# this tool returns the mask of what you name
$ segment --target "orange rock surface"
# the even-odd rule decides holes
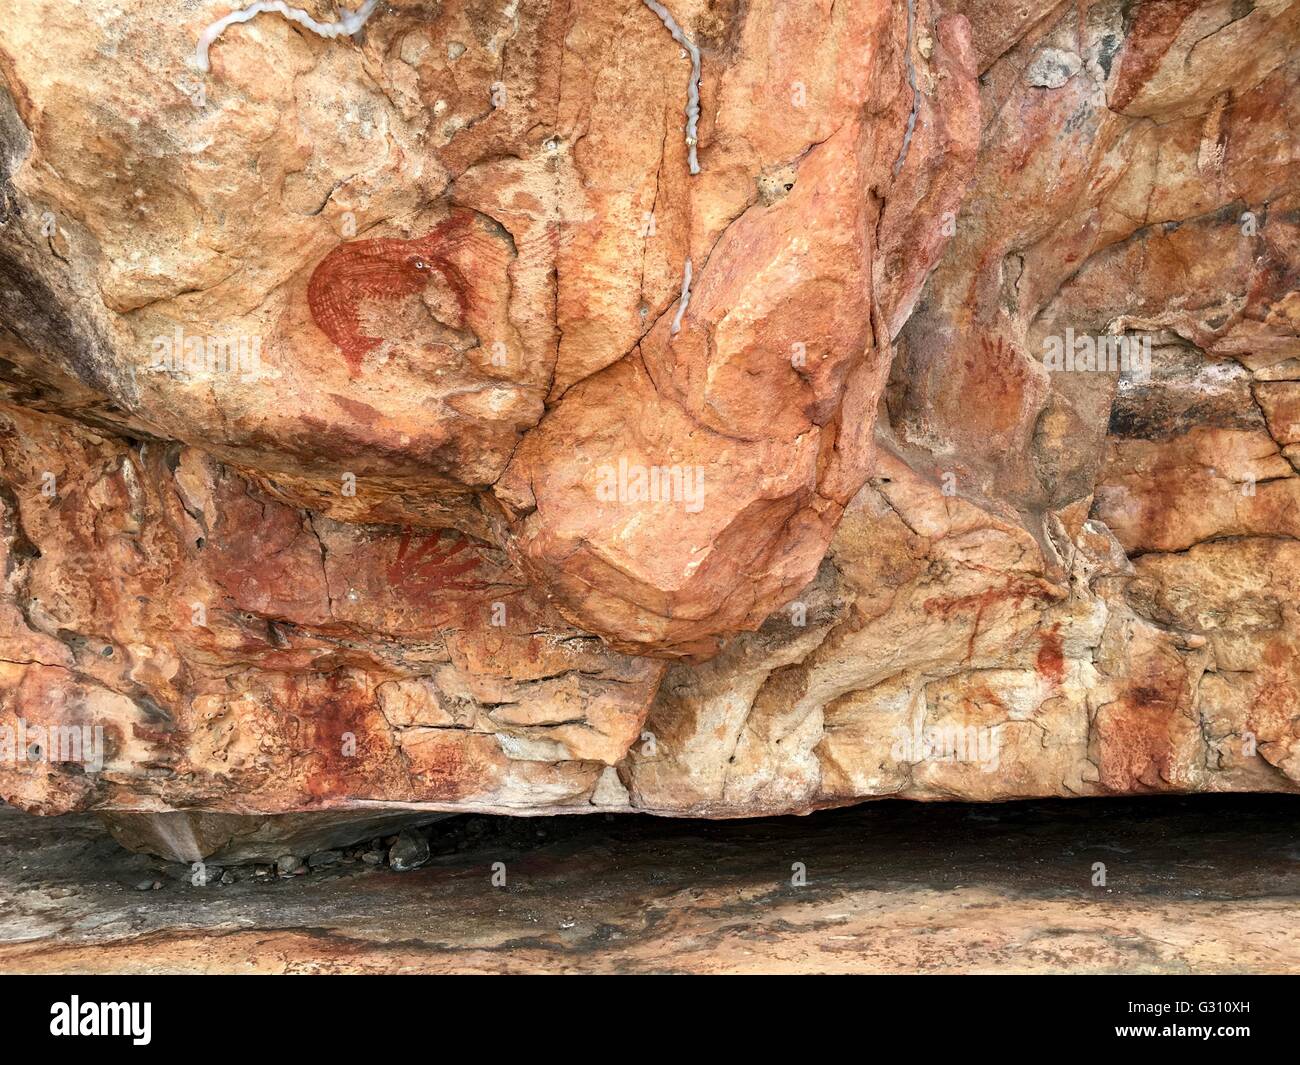
[[[700,57],[698,143],[687,144],[691,56],[644,0],[386,0],[356,35],[325,39],[271,12],[224,30],[199,71],[194,45],[228,2],[22,0],[0,30],[0,799],[38,810],[248,813],[363,810],[646,811],[719,817],[816,809],[884,795],[986,799],[1156,791],[1295,790],[1300,779],[1300,555],[1300,2],[970,4],[964,0],[675,0],[665,8]],[[60,727],[102,737],[97,759],[56,757]],[[347,8],[303,0],[321,23]]]

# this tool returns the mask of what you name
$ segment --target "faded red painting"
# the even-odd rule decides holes
[[[467,279],[452,257],[468,237],[474,217],[471,212],[457,211],[423,237],[413,239],[379,238],[352,241],[337,246],[316,267],[308,283],[308,302],[315,324],[338,346],[353,378],[359,375],[365,356],[379,346],[385,338],[370,335],[363,330],[361,311],[364,301],[392,301],[420,293],[431,281],[441,281],[454,295],[462,315],[468,310],[469,290]]]

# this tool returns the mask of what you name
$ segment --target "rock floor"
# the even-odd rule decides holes
[[[437,972],[1077,972],[1210,973],[1300,971],[1300,797],[1201,797],[973,805],[881,802],[807,817],[729,822],[671,821],[640,817],[501,818],[463,817],[430,826],[432,857],[424,867],[404,873],[347,860],[297,876],[256,875],[251,866],[229,871],[235,882],[192,886],[190,869],[119,849],[93,817],[38,818],[0,806],[0,972],[171,972],[354,973]],[[505,887],[492,886],[493,863],[504,863]],[[798,862],[806,871],[806,886],[793,886]]]

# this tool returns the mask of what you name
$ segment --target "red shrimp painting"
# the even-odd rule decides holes
[[[316,326],[338,347],[353,378],[359,375],[366,355],[379,346],[384,338],[366,334],[361,321],[362,301],[391,301],[420,293],[432,280],[441,280],[454,295],[463,316],[469,308],[469,282],[452,256],[469,239],[475,216],[469,211],[457,211],[423,237],[411,239],[377,238],[352,241],[338,245],[316,266],[309,281],[307,299]]]

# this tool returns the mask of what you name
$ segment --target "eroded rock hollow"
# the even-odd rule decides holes
[[[217,834],[250,814],[635,811],[717,817],[810,810],[884,796],[979,799],[1198,790],[1296,790],[1300,777],[1300,3],[1277,0],[985,3],[962,0],[371,0],[357,8],[307,0],[301,13],[238,11],[223,0],[16,0],[0,31],[0,798],[40,812],[98,809],[118,820],[179,811]]]

